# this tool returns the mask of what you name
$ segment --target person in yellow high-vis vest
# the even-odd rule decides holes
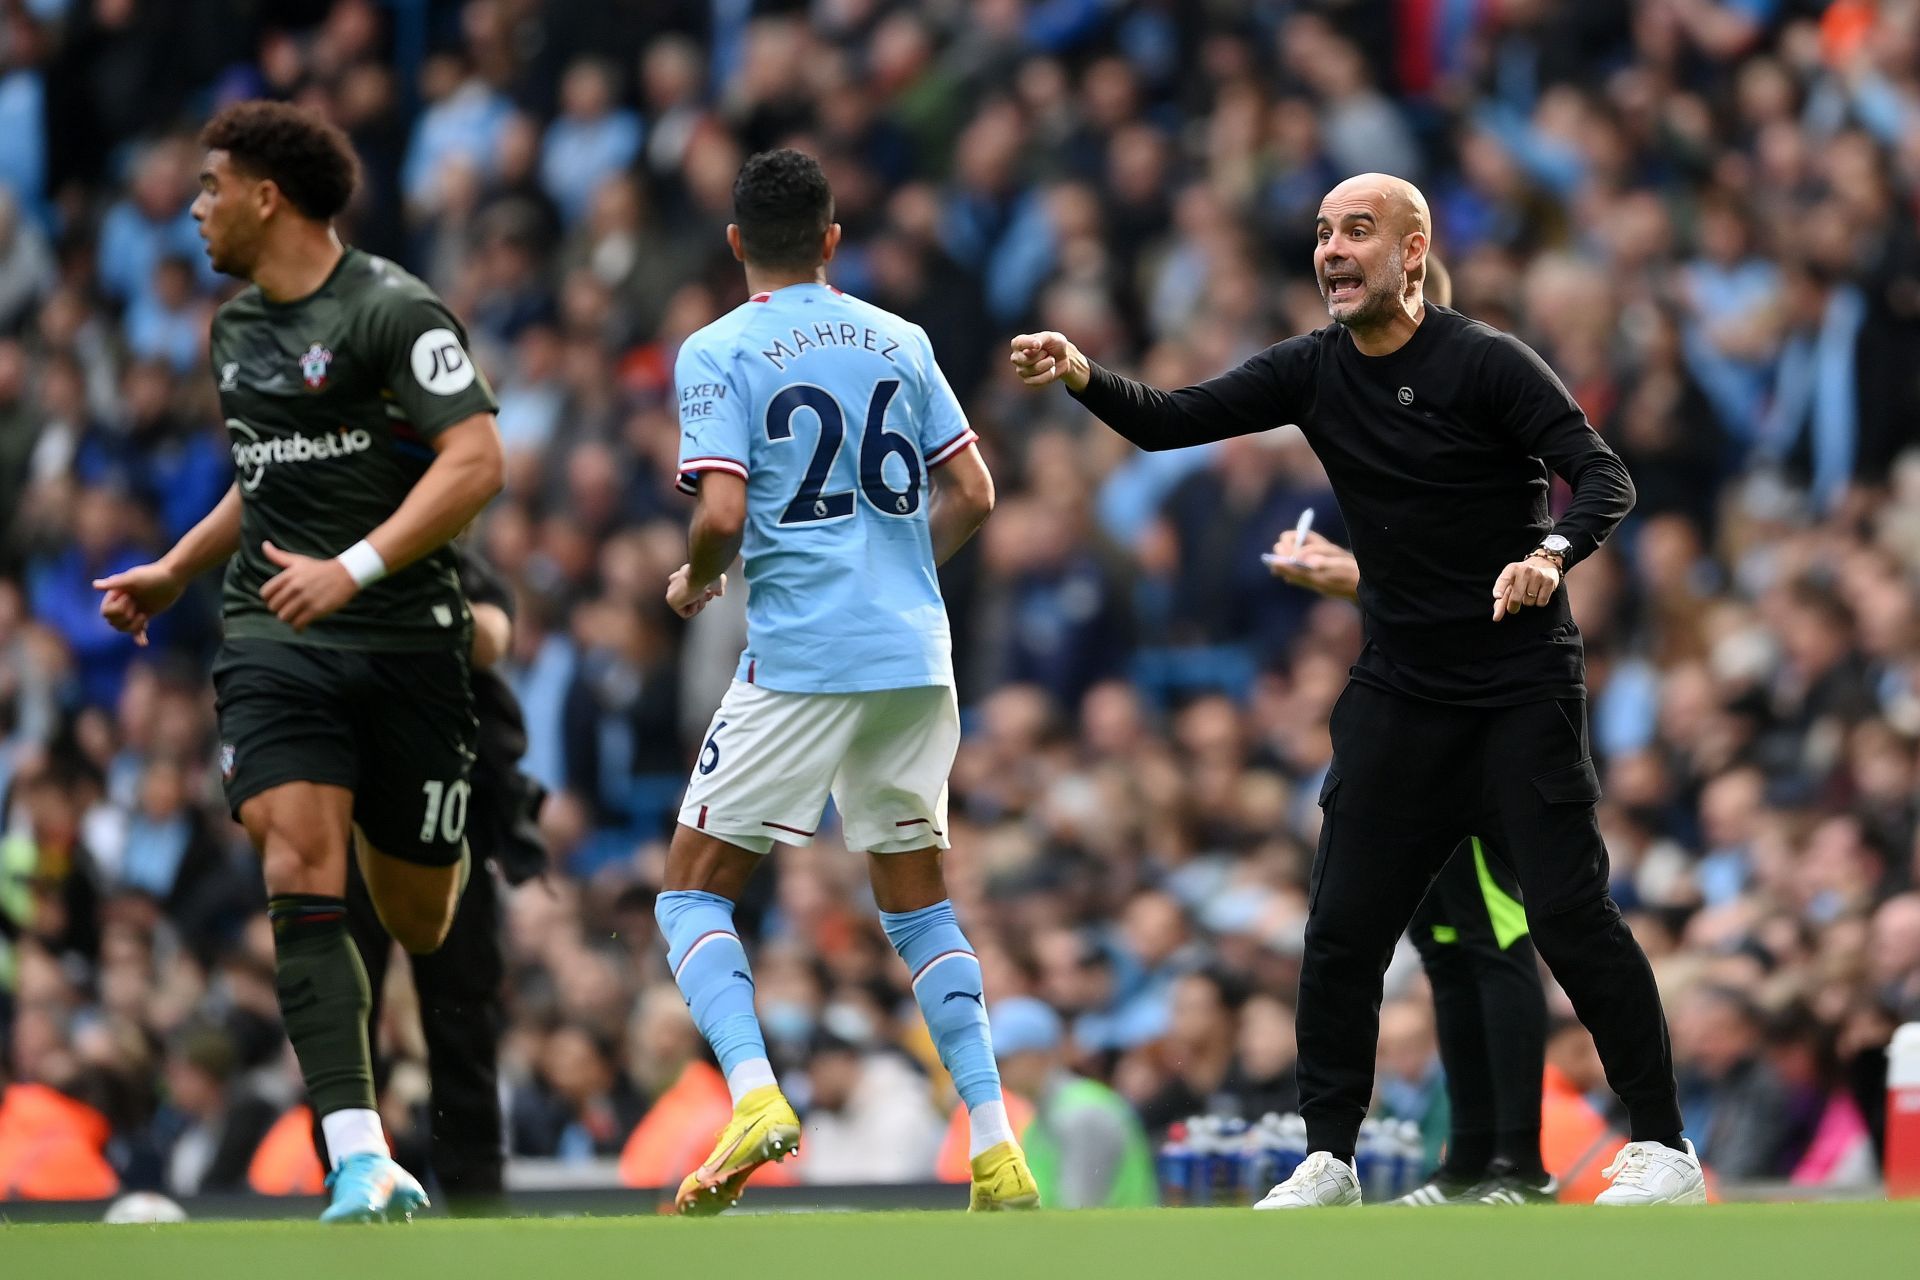
[[[1158,1198],[1151,1148],[1134,1110],[1121,1096],[1103,1084],[1072,1073],[1065,1065],[1065,1032],[1060,1018],[1049,1005],[1028,996],[997,1001],[988,1012],[995,1051],[1004,1083],[1012,1093],[1034,1100],[1034,1116],[1019,1136],[1041,1194],[1041,1203],[1050,1208],[1131,1207],[1156,1205]]]

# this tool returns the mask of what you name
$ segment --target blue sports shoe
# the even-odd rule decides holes
[[[409,1221],[416,1211],[429,1206],[428,1197],[416,1179],[388,1156],[362,1152],[348,1157],[326,1177],[326,1185],[331,1194],[331,1202],[319,1219],[323,1222],[356,1222]]]

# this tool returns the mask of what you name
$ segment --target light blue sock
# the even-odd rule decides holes
[[[955,1087],[970,1111],[1002,1098],[985,1007],[981,967],[957,920],[950,900],[908,913],[880,913],[884,929],[912,975],[914,992],[943,1065],[953,1077]]]
[[[655,915],[668,943],[668,962],[696,1023],[717,1056],[736,1102],[753,1088],[774,1082],[763,1037],[756,1016],[750,966],[733,922],[733,903],[723,896],[699,891],[668,891],[657,896]]]

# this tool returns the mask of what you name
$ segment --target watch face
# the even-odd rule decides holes
[[[1540,545],[1547,551],[1564,554],[1570,547],[1570,542],[1566,537],[1552,533],[1544,539]]]

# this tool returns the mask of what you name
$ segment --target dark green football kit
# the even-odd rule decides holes
[[[469,357],[463,328],[426,284],[384,259],[349,248],[325,282],[305,299],[276,304],[252,286],[218,310],[211,331],[211,360],[242,498],[241,547],[227,567],[223,591],[224,640],[213,669],[222,742],[221,763],[230,808],[272,787],[300,780],[352,789],[355,821],[382,853],[439,866],[461,859],[477,727],[468,670],[472,625],[453,550],[446,546],[362,589],[344,608],[297,633],[273,616],[260,591],[279,570],[264,555],[263,542],[306,557],[333,558],[392,516],[436,456],[430,441],[453,424],[497,408],[491,389]]]

